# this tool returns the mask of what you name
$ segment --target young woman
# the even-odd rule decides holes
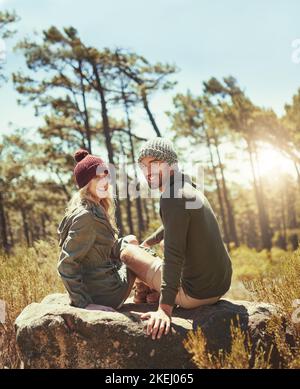
[[[75,153],[74,158],[77,163],[74,170],[75,179],[79,188],[69,203],[64,216],[58,227],[59,245],[61,249],[57,270],[70,297],[70,304],[79,308],[98,309],[120,308],[130,293],[136,278],[135,273],[128,268],[120,259],[120,251],[129,243],[136,245],[139,243],[133,234],[117,240],[117,229],[114,216],[114,203],[110,191],[108,167],[101,158],[91,155],[85,150],[80,149]],[[150,292],[150,288],[146,287],[146,292]],[[157,301],[159,296],[155,296]]]

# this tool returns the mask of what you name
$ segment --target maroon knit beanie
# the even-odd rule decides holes
[[[74,172],[75,178],[78,186],[81,188],[88,184],[97,174],[97,167],[103,167],[103,173],[106,169],[108,172],[108,168],[104,161],[100,158],[92,155],[86,150],[82,149],[78,149],[74,154],[74,158],[77,163],[75,167]]]

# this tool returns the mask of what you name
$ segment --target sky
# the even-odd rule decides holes
[[[201,93],[202,82],[213,76],[220,78],[230,75],[234,76],[256,105],[273,108],[278,115],[282,115],[284,111],[284,104],[290,102],[300,85],[300,64],[292,60],[293,50],[293,42],[300,38],[300,0],[290,0],[141,0],[0,0],[0,10],[15,10],[21,19],[16,25],[17,33],[15,38],[6,42],[6,56],[5,67],[7,72],[24,69],[24,61],[20,54],[14,53],[12,49],[17,40],[54,25],[58,27],[75,26],[84,42],[99,48],[119,46],[133,50],[144,56],[151,62],[162,61],[176,64],[180,70],[176,77],[178,84],[172,92],[156,94],[150,103],[162,133],[167,135],[169,123],[165,111],[172,109],[172,97],[177,92],[186,92],[188,88],[194,93]],[[10,81],[0,91],[0,135],[16,128],[35,129],[42,120],[35,117],[32,108],[17,105],[18,95]],[[136,118],[138,132],[148,135],[151,130],[144,113],[140,112]]]

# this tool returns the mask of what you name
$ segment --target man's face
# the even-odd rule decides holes
[[[161,188],[163,184],[168,178],[170,174],[170,168],[167,162],[158,160],[153,157],[145,157],[140,161],[139,165],[146,179],[148,184],[151,189],[156,189]]]

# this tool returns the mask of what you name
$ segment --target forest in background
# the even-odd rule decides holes
[[[193,81],[200,87],[198,92],[175,93],[179,70],[175,64],[155,63],[139,54],[124,48],[89,47],[82,39],[79,32],[73,27],[59,29],[53,26],[19,40],[18,27],[19,17],[13,12],[0,11],[0,90],[8,81],[14,85],[18,104],[33,108],[41,124],[32,129],[26,124],[18,129],[1,128],[0,145],[0,298],[6,305],[5,323],[0,323],[0,369],[24,368],[16,342],[15,319],[29,303],[41,301],[49,293],[66,292],[56,271],[59,252],[56,230],[67,203],[76,187],[72,174],[74,166],[73,153],[77,148],[82,147],[114,164],[118,169],[120,156],[127,155],[129,183],[140,174],[136,161],[138,149],[148,137],[161,136],[173,140],[182,163],[200,163],[204,168],[204,190],[219,220],[224,240],[230,250],[234,272],[230,290],[225,299],[260,301],[276,305],[282,313],[285,324],[275,316],[265,331],[275,338],[274,345],[282,359],[282,368],[294,369],[300,366],[300,342],[299,321],[293,320],[300,291],[299,270],[300,202],[300,156],[299,151],[300,109],[300,85],[284,108],[284,113],[279,116],[271,109],[256,105],[248,96],[244,88],[250,85],[242,85],[231,75],[201,81],[201,76]],[[199,368],[270,368],[267,355],[260,355],[253,361],[249,350],[258,345],[249,343],[239,327],[234,332],[231,352],[212,357],[206,349],[205,336],[196,332],[185,345]],[[135,233],[141,240],[160,223],[157,199],[128,196],[117,201],[117,218],[120,234]],[[20,72],[12,72],[3,59],[1,44],[12,38],[18,41],[15,49],[24,60]],[[173,95],[173,102],[167,113],[169,125],[163,128],[157,119],[158,114],[154,108],[160,96]],[[289,328],[295,336],[295,346],[292,350],[286,341],[285,328]],[[152,131],[142,131],[137,119],[142,112]]]
[[[56,228],[75,186],[72,174],[74,166],[72,155],[77,148],[82,147],[105,158],[117,167],[119,155],[126,155],[130,166],[129,181],[137,176],[136,152],[147,138],[136,127],[134,113],[142,108],[153,130],[152,136],[164,136],[175,141],[182,161],[188,160],[195,151],[205,167],[205,194],[211,203],[220,223],[224,240],[229,248],[245,245],[251,248],[270,251],[274,246],[284,250],[295,250],[298,246],[300,219],[300,155],[298,151],[300,122],[300,87],[286,105],[284,115],[278,117],[272,109],[258,106],[251,100],[233,76],[225,76],[222,80],[212,77],[199,84],[199,94],[195,95],[189,91],[174,95],[172,108],[167,112],[170,123],[169,128],[159,128],[151,103],[158,93],[169,92],[176,84],[177,66],[166,63],[153,63],[139,54],[122,48],[101,48],[88,46],[81,40],[79,32],[73,27],[60,29],[53,26],[28,38],[20,39],[15,49],[24,56],[26,67],[17,73],[10,74],[4,63],[0,65],[1,84],[11,77],[18,96],[19,104],[34,106],[36,115],[43,118],[43,125],[35,129],[34,134],[25,127],[6,134],[3,128],[0,143],[0,237],[2,250],[9,252],[19,243],[31,246],[37,241],[56,237]],[[120,234],[134,233],[141,239],[159,223],[157,200],[127,197],[116,202],[116,216]],[[274,171],[268,176],[262,175],[261,156],[267,148],[278,151],[284,158],[292,162],[294,172]],[[5,40],[10,38],[17,28],[18,15],[10,12],[0,12],[0,37]],[[250,187],[244,184],[244,170],[240,170],[241,182],[231,180],[232,166],[238,171],[242,159],[248,163]],[[228,143],[231,147],[230,159],[223,151]]]

